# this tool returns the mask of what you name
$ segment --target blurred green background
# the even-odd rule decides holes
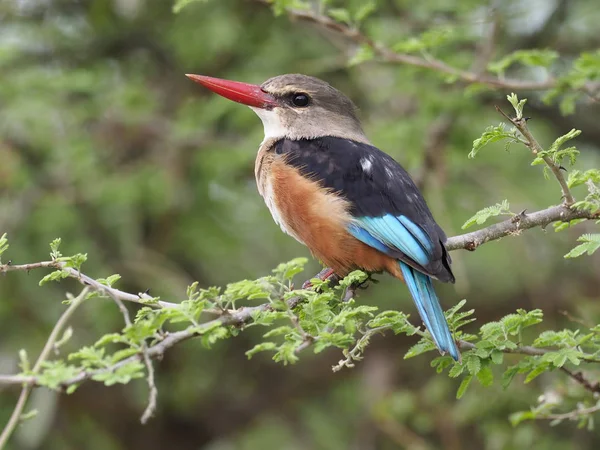
[[[487,126],[502,121],[493,105],[511,110],[505,98],[509,91],[472,88],[428,70],[371,61],[354,67],[347,64],[357,48],[338,35],[273,12],[256,0],[223,0],[194,3],[175,15],[169,0],[1,0],[0,5],[0,234],[7,231],[12,245],[8,256],[15,264],[46,260],[52,238],[63,237],[63,253],[88,252],[85,272],[94,277],[121,273],[119,288],[135,292],[151,289],[152,294],[178,301],[193,280],[206,287],[265,275],[280,262],[309,252],[279,230],[257,192],[253,175],[255,154],[262,137],[262,125],[252,111],[207,92],[183,76],[190,72],[257,83],[277,74],[299,72],[325,79],[355,100],[372,143],[396,157],[418,180],[437,220],[450,236],[460,234],[463,222],[481,208],[508,198],[513,211],[542,209],[561,200],[557,182],[545,179],[540,168],[530,166],[531,156],[525,148],[492,146],[473,160],[466,159],[473,142]],[[405,362],[402,355],[416,339],[390,336],[376,338],[358,367],[333,374],[330,367],[342,356],[334,350],[316,356],[307,351],[296,366],[278,366],[263,354],[248,361],[243,353],[259,341],[262,330],[251,329],[209,351],[193,340],[171,350],[158,365],[159,413],[145,428],[138,421],[148,396],[143,381],[111,388],[89,382],[69,397],[37,389],[30,404],[40,415],[19,428],[9,449],[201,449],[205,450],[312,449],[594,449],[600,447],[600,436],[566,423],[554,428],[543,422],[525,423],[513,429],[506,418],[513,411],[528,409],[544,391],[557,387],[545,376],[528,385],[516,381],[509,389],[473,387],[461,401],[454,400],[459,381],[436,375],[429,365],[432,353]],[[550,48],[561,53],[551,70],[560,75],[581,52],[599,48],[600,9],[596,0],[463,0],[379,0],[377,11],[364,23],[365,33],[391,45],[432,29],[452,33],[453,39],[431,50],[437,58],[468,70],[485,41],[491,43],[491,61],[517,49]],[[481,324],[519,309],[543,308],[546,327],[569,326],[562,311],[598,324],[600,257],[562,259],[588,224],[560,233],[538,229],[482,246],[475,253],[453,252],[456,286],[437,286],[445,308],[466,297]],[[0,373],[16,373],[18,348],[36,355],[60,313],[65,291],[77,292],[73,280],[38,288],[40,274],[12,273],[0,278]],[[517,92],[526,98],[533,132],[544,146],[575,126],[584,132],[576,141],[581,153],[578,169],[600,166],[600,106],[583,96],[573,114],[564,116],[557,105],[542,102],[543,92]],[[80,309],[74,323],[77,344],[84,345],[122,326],[122,317],[112,303],[98,300]],[[405,287],[383,276],[381,283],[360,294],[360,301],[416,314]],[[5,424],[16,400],[17,390],[0,388],[0,424]],[[546,69],[518,67],[508,73],[513,78],[544,80]],[[356,10],[361,1],[328,2]]]

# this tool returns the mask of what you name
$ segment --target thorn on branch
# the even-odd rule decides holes
[[[474,241],[468,241],[470,242],[466,242],[464,248],[469,251],[475,251],[478,246]]]
[[[526,213],[527,209],[525,209],[523,210],[511,218],[511,222],[518,225],[525,217],[526,219]]]

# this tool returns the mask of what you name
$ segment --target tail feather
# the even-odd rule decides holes
[[[449,353],[455,361],[460,361],[460,353],[453,338],[436,294],[430,277],[414,269],[403,262],[399,262],[402,273],[406,283],[421,317],[425,325],[431,334],[436,345],[442,353]]]

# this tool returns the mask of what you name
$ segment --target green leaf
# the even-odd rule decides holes
[[[106,278],[100,278],[96,280],[99,283],[111,287],[122,278],[119,274],[113,274]]]
[[[570,147],[566,149],[560,149],[566,142],[575,138],[581,134],[581,130],[573,129],[566,134],[561,136],[554,141],[550,147],[548,151],[549,156],[552,156],[554,161],[558,163],[561,161],[564,156],[568,156],[571,160],[571,164],[574,164],[575,160],[574,161],[575,155],[579,153],[574,147]]]
[[[491,217],[502,215],[510,215],[510,205],[506,199],[500,203],[483,209],[479,211],[473,216],[470,218],[463,224],[462,229],[466,229],[476,224],[480,225],[484,223]]]
[[[80,271],[81,266],[87,259],[87,254],[81,254],[79,253],[72,256],[66,257],[62,257],[54,258],[56,261],[65,263],[66,267],[70,267]]]
[[[516,336],[520,334],[522,330],[533,325],[540,323],[543,318],[543,312],[539,309],[528,311],[522,309],[518,309],[516,314],[509,314],[504,317],[500,321],[503,327],[504,332],[510,335]]]
[[[504,139],[511,139],[510,143],[511,142],[516,139],[514,131],[508,132],[506,131],[504,122],[496,126],[491,126],[487,127],[483,134],[479,138],[474,140],[473,143],[472,149],[468,156],[470,159],[474,158],[481,149],[487,145],[494,142],[500,141]]]
[[[25,349],[20,349],[19,352],[19,367],[21,368],[22,372],[26,373],[30,371],[31,370],[30,361],[29,363],[28,355]]]
[[[348,64],[349,68],[371,60],[375,58],[375,53],[371,47],[367,45],[360,45],[357,49],[353,56],[349,59]]]
[[[578,170],[572,170],[569,174],[567,180],[568,187],[571,188],[584,184],[590,181],[594,183],[600,183],[600,169],[590,169],[583,173]]]
[[[564,256],[564,258],[575,258],[580,256],[587,252],[588,255],[591,255],[600,248],[600,234],[584,234],[576,240],[583,243],[577,246]]]
[[[51,251],[50,255],[53,261],[61,257],[62,255],[59,250],[59,249],[61,242],[61,238],[55,238],[50,244]]]
[[[102,382],[107,386],[111,386],[118,383],[123,384],[128,384],[131,380],[144,377],[145,367],[140,361],[133,361],[119,367],[113,371],[107,371],[96,374],[92,377],[93,380]]]
[[[352,20],[350,12],[346,9],[342,8],[332,8],[327,11],[327,14],[331,17],[338,22],[345,23],[349,25],[352,23]]]
[[[261,299],[270,299],[271,293],[268,288],[272,287],[270,285],[262,282],[262,280],[244,280],[237,282],[228,284],[224,294],[233,300],[246,299],[250,300]]]
[[[105,357],[106,352],[105,348],[101,348],[96,346],[85,346],[78,351],[70,354],[68,357],[69,361],[78,361],[80,365],[86,369],[94,369],[106,367],[111,363]]]
[[[516,119],[519,120],[523,117],[523,110],[524,106],[527,101],[527,99],[525,99],[519,100],[516,94],[515,93],[511,93],[511,94],[507,96],[508,101],[510,102],[514,109],[516,114]]]
[[[47,275],[42,278],[39,283],[39,287],[51,281],[59,281],[61,280],[69,277],[69,272],[61,269],[62,270],[58,270],[54,271]]]
[[[6,251],[9,247],[7,236],[7,235],[5,232],[0,238],[0,264],[2,264],[1,259],[2,254]]]
[[[370,0],[368,1],[364,1],[354,14],[354,19],[355,23],[359,24],[363,21],[376,10],[376,4],[374,0]]]
[[[282,335],[285,335],[295,330],[290,326],[285,325],[287,326],[282,326],[274,328],[269,331],[262,336],[265,338],[269,338]]]
[[[421,339],[418,343],[414,345],[408,350],[404,356],[404,359],[408,359],[419,355],[436,349],[435,344],[429,340]]]
[[[462,398],[470,384],[473,378],[473,375],[466,375],[468,376],[464,377],[457,391],[456,398],[458,399]]]
[[[200,2],[205,2],[208,0],[177,0],[173,6],[173,12],[176,14],[182,11],[183,9],[184,8],[193,3]]]
[[[508,55],[497,61],[489,63],[487,68],[491,72],[501,75],[503,75],[508,68],[514,64],[519,63],[526,66],[535,67],[548,67],[559,57],[558,53],[552,50],[545,50],[533,49],[531,50],[518,50]]]
[[[502,381],[502,385],[503,389],[506,389],[510,384],[516,375],[520,372],[520,368],[519,365],[515,365],[507,368],[503,374]]]
[[[279,264],[277,268],[273,270],[273,274],[280,276],[284,280],[291,280],[296,274],[300,273],[304,270],[304,266],[307,264],[308,260],[307,258],[301,257],[300,258],[296,258],[286,263]]]
[[[67,365],[63,360],[59,360],[55,361],[46,361],[42,363],[41,368],[42,370],[38,377],[38,383],[51,389],[57,389],[63,383],[73,378],[81,372],[81,368],[71,365]]]
[[[533,411],[524,411],[520,412],[517,412],[510,415],[509,418],[510,421],[512,426],[515,427],[525,420],[528,420],[535,419],[536,415]]]
[[[547,371],[549,367],[549,363],[540,363],[535,367],[533,368],[526,377],[524,383],[528,383],[530,382],[538,376]]]
[[[494,364],[498,365],[502,364],[504,357],[504,353],[498,350],[493,350],[491,353],[491,360]]]
[[[572,221],[566,222],[559,221],[554,223],[553,226],[555,230],[555,232],[559,232],[583,222],[584,222],[588,219],[573,219]]]
[[[478,380],[481,384],[482,386],[487,387],[491,386],[493,383],[494,378],[493,373],[491,368],[486,364],[481,367],[481,370],[478,371],[476,375]]]
[[[21,423],[25,421],[29,420],[37,416],[38,414],[38,410],[36,409],[34,409],[26,413],[20,415],[19,419]]]
[[[395,44],[392,48],[393,51],[401,53],[411,53],[424,52],[443,45],[450,41],[455,35],[454,29],[450,27],[439,26],[424,32],[419,36],[406,39]]]
[[[468,354],[468,356],[465,361],[469,372],[472,375],[476,375],[481,369],[481,359],[478,357],[472,354]]]
[[[466,367],[464,364],[461,364],[456,362],[450,370],[448,374],[450,378],[455,378],[462,374]]]
[[[273,342],[264,342],[254,346],[253,348],[245,352],[246,356],[250,359],[256,354],[260,352],[268,351],[272,351],[276,349],[277,345]]]

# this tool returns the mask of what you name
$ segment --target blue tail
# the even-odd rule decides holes
[[[399,262],[405,281],[416,305],[420,315],[426,327],[432,336],[439,350],[443,353],[449,353],[455,361],[460,361],[460,353],[453,338],[442,310],[437,296],[434,290],[431,279],[429,276],[415,270],[411,267],[403,262]]]

